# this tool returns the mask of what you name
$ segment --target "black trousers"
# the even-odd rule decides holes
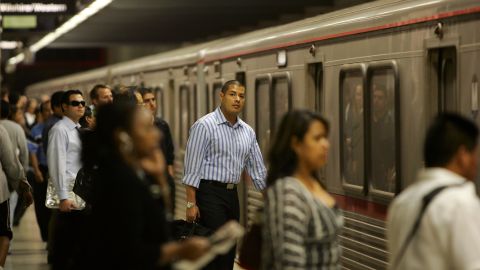
[[[48,167],[40,165],[40,169],[45,180],[41,183],[39,183],[34,180],[32,185],[33,189],[35,212],[42,239],[44,242],[48,241],[48,227],[51,214],[51,210],[45,206],[46,194],[48,183]]]
[[[52,270],[69,270],[74,269],[75,263],[78,258],[79,254],[82,254],[86,244],[87,230],[86,231],[87,219],[86,214],[82,211],[74,211],[67,213],[54,210],[52,216],[54,224],[53,233],[50,237],[51,243],[49,241],[49,252],[51,267]]]
[[[238,196],[236,188],[232,189],[227,189],[223,187],[203,182],[201,182],[199,188],[196,192],[196,202],[200,212],[200,218],[199,223],[204,226],[213,230],[217,229],[230,220],[234,220],[239,221],[240,213]],[[236,247],[234,247],[225,255],[219,256],[216,258],[208,265],[203,269],[216,270],[228,270],[233,269],[236,252]]]

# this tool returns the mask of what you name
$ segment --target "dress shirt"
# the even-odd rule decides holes
[[[218,181],[224,183],[233,183],[237,184],[240,180],[242,172],[245,168],[251,177],[256,188],[260,190],[265,189],[265,183],[266,169],[264,165],[263,160],[256,138],[255,133],[251,127],[239,118],[234,125],[227,121],[219,106],[215,111],[206,115],[195,122],[191,128],[186,150],[185,159],[185,174],[183,180],[184,184],[198,188],[201,179]]]
[[[0,124],[5,128],[14,147],[14,149],[18,156],[19,160],[25,171],[28,171],[29,160],[27,144],[25,133],[22,127],[17,123],[13,121],[9,120],[0,120]]]
[[[9,190],[9,186],[14,189],[18,191],[20,181],[26,181],[25,173],[18,159],[14,153],[14,150],[8,134],[5,128],[0,124],[0,203],[4,202],[9,198],[10,194]]]
[[[62,119],[62,116],[51,115],[46,121],[45,121],[43,130],[42,131],[42,143],[45,154],[47,153],[49,136],[49,132],[56,123]]]
[[[478,253],[480,249],[480,201],[476,194],[474,184],[461,176],[443,168],[428,168],[419,173],[418,181],[401,193],[392,203],[389,209],[387,219],[387,244],[390,255],[390,268],[392,263],[399,254],[401,248],[411,230],[420,210],[423,197],[437,187],[448,185],[462,184],[446,188],[435,197],[428,206],[421,221],[419,228],[407,247],[403,256],[399,261],[396,269],[434,269],[438,270],[457,269],[480,269],[480,257]]]
[[[72,190],[75,179],[78,172],[82,165],[81,162],[81,142],[79,132],[76,128],[81,126],[77,123],[76,125],[69,117],[63,117],[62,120],[58,121],[52,128],[49,133],[47,156],[49,171],[51,180],[56,190],[60,200],[69,199],[68,193]]]

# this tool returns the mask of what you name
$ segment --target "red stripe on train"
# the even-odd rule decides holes
[[[352,197],[342,195],[332,194],[340,208],[346,211],[352,212],[380,220],[386,220],[387,210],[387,206],[373,202],[367,201],[363,199],[352,198]]]
[[[446,12],[433,15],[421,18],[412,19],[404,21],[391,23],[383,25],[373,27],[358,29],[350,31],[340,33],[332,34],[300,41],[289,42],[264,48],[248,50],[238,53],[215,59],[203,59],[198,61],[197,63],[204,63],[227,59],[245,55],[257,53],[266,51],[294,46],[317,41],[320,41],[358,34],[371,32],[388,29],[431,21],[463,15],[466,15],[480,12],[480,7],[467,8],[469,9]]]

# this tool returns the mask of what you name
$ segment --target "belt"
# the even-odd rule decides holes
[[[203,183],[217,186],[225,188],[229,190],[235,189],[237,185],[238,184],[230,183],[223,183],[218,181],[210,180],[201,180],[201,183]]]

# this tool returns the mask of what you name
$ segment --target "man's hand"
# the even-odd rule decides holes
[[[26,208],[32,204],[33,202],[33,195],[31,191],[27,191],[22,194],[24,202],[24,204],[25,208]]]
[[[65,200],[61,200],[59,207],[59,210],[62,212],[70,212],[75,209],[76,209],[76,207],[73,201],[68,199],[63,199]]]
[[[191,208],[187,208],[186,213],[186,218],[187,222],[193,222],[200,218],[200,212],[198,206],[197,207],[196,205]]]
[[[35,181],[38,183],[43,183],[44,181],[43,175],[40,170],[35,170],[34,175],[35,173]]]

